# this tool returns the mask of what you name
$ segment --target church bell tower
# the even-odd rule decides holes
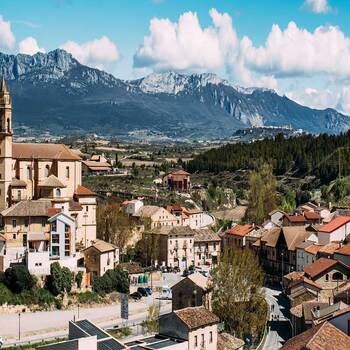
[[[13,135],[12,126],[12,108],[11,97],[8,88],[4,79],[2,79],[0,83],[0,115],[1,119],[0,142],[0,212],[5,209],[9,206],[10,192],[10,187],[12,179],[12,139]]]

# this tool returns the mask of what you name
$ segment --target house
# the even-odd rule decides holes
[[[171,287],[172,291],[172,310],[174,311],[179,309],[183,309],[187,307],[194,307],[203,306],[209,310],[211,310],[211,289],[208,282],[208,278],[202,275],[201,273],[195,272],[180,281]]]
[[[306,230],[306,226],[287,226],[285,227],[276,227],[264,233],[260,240],[259,256],[263,267],[266,273],[268,278],[276,281],[284,275],[296,270],[297,265],[296,247],[310,236],[310,232]]]
[[[339,329],[329,322],[326,321],[314,327],[313,327],[302,333],[288,340],[280,349],[283,350],[320,349],[325,350],[346,350],[350,348],[350,337],[345,333]]]
[[[219,318],[214,314],[212,312],[201,306],[202,307],[189,307],[171,312],[171,313],[160,316],[159,325],[159,334],[162,335],[188,341],[188,350],[202,349],[213,350],[217,349]]]
[[[305,215],[305,213],[310,213],[312,212],[318,214],[321,220],[322,221],[330,216],[331,212],[329,209],[329,208],[318,205],[311,202],[309,202],[299,206],[296,210],[296,213],[303,215]]]
[[[189,209],[179,205],[170,205],[166,207],[166,210],[176,217],[178,221],[178,224],[184,226],[189,226],[193,229],[195,229],[203,227],[203,211],[197,208]]]
[[[307,240],[296,245],[296,271],[304,271],[305,266],[306,266],[314,262],[317,258],[316,259],[316,254],[317,254],[319,249],[324,246],[321,246],[315,245],[314,242]]]
[[[246,243],[246,236],[251,232],[255,230],[255,225],[253,224],[246,224],[242,225],[238,224],[225,231],[223,238],[224,242],[224,246],[238,247],[241,248],[245,247]]]
[[[314,224],[320,224],[322,221],[322,219],[318,212],[309,211],[305,211],[304,214],[303,214],[306,220],[306,223],[311,225]]]
[[[348,243],[340,247],[336,250],[334,252],[334,259],[340,261],[346,265],[350,266],[350,243]]]
[[[325,300],[333,301],[333,290],[337,289],[341,285],[349,279],[350,275],[350,267],[337,260],[329,259],[321,257],[312,264],[305,267],[304,272],[305,272],[305,276],[314,282],[322,288],[321,297]]]
[[[129,200],[122,202],[122,207],[125,213],[129,216],[131,216],[135,214],[144,204],[142,200],[137,199],[135,200]]]
[[[194,232],[194,263],[196,267],[205,266],[210,267],[213,265],[217,264],[220,255],[221,249],[221,239],[218,234],[210,229],[195,229]]]
[[[164,186],[171,190],[182,192],[186,192],[190,190],[191,186],[190,177],[190,173],[187,172],[183,170],[177,170],[179,171],[175,171],[168,174],[163,177],[163,186]]]
[[[350,216],[339,216],[334,219],[328,223],[321,226],[318,231],[318,243],[322,245],[327,244],[331,242],[339,242],[344,241],[350,232]]]
[[[302,226],[306,225],[307,221],[305,217],[302,215],[291,215],[285,214],[282,221],[282,225],[285,226]]]
[[[89,247],[83,250],[85,267],[86,267],[86,271],[91,273],[96,276],[102,276],[105,272],[109,270],[114,269],[119,262],[119,249],[114,245],[110,243],[97,239]]]
[[[283,210],[277,209],[269,213],[269,218],[272,223],[276,226],[277,226],[281,225],[283,218],[286,214]]]
[[[195,262],[194,251],[194,242],[195,230],[193,230],[188,226],[163,226],[158,229],[153,231],[152,234],[158,241],[158,260],[161,265],[173,268],[173,267],[177,267],[181,270],[187,269],[188,267],[193,266]]]
[[[164,226],[179,226],[178,221],[174,215],[170,213],[164,208],[152,205],[144,205],[137,210],[133,216],[136,219],[147,228],[151,229],[158,228]]]
[[[88,160],[86,160],[82,161],[82,171],[83,175],[87,175],[96,174],[96,175],[108,173],[112,171],[113,167],[103,155],[94,155]]]

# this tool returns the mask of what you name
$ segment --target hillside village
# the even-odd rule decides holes
[[[297,206],[291,214],[279,209],[272,210],[262,225],[244,220],[244,212],[238,217],[230,217],[229,224],[205,208],[198,192],[209,187],[193,183],[194,176],[176,164],[153,177],[152,187],[157,195],[150,197],[129,193],[129,198],[122,198],[107,189],[95,191],[85,186],[82,182],[106,181],[104,187],[114,176],[122,181],[138,168],[134,165],[125,168],[102,152],[89,154],[63,144],[41,143],[13,143],[11,94],[3,79],[0,86],[1,142],[0,167],[0,207],[1,213],[0,264],[3,312],[8,313],[19,305],[31,312],[35,303],[42,303],[40,307],[55,309],[78,307],[87,299],[92,308],[98,300],[112,304],[122,302],[109,296],[116,292],[126,295],[131,308],[152,295],[154,306],[157,298],[166,311],[152,319],[157,325],[150,333],[131,341],[112,335],[91,320],[79,318],[69,322],[68,341],[39,346],[38,349],[147,349],[152,348],[177,349],[243,349],[252,346],[263,349],[278,332],[271,329],[281,321],[289,334],[283,338],[282,349],[322,348],[339,350],[350,348],[350,218],[345,211],[310,201]],[[262,269],[260,276],[265,292],[260,286],[257,297],[263,296],[261,327],[250,331],[229,332],[225,325],[229,316],[218,313],[218,290],[225,287],[219,284],[221,264],[227,262],[229,252],[244,259],[246,252],[252,257],[253,269]],[[221,208],[237,209],[236,197],[225,191],[228,202],[221,203]],[[25,298],[25,289],[45,294],[45,301],[37,297],[30,301]],[[236,306],[247,303],[242,293],[233,301]],[[101,218],[97,215],[103,206],[108,209]],[[164,284],[169,275],[176,279],[169,285]],[[116,217],[121,218],[114,227],[111,223]],[[158,201],[157,193],[163,193],[162,201]],[[230,278],[225,275],[221,283]],[[121,231],[118,237],[113,230]],[[16,296],[23,298],[14,302]],[[268,294],[277,290],[277,294]]]

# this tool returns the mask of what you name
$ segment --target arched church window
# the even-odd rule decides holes
[[[339,272],[335,272],[332,277],[334,281],[335,280],[343,280],[343,274]]]
[[[49,165],[46,165],[45,168],[45,177],[48,177],[49,175],[50,168]]]
[[[61,195],[61,191],[58,187],[56,190],[56,197],[60,197]]]
[[[11,132],[10,118],[8,118],[7,121],[7,132]]]

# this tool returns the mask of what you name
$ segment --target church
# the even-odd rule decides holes
[[[13,139],[11,94],[3,78],[0,85],[0,113],[1,119],[0,142],[0,217],[1,221],[0,242],[0,271],[3,271],[12,264],[26,262],[31,273],[46,274],[50,265],[49,260],[58,260],[61,264],[74,270],[77,260],[81,258],[80,251],[91,245],[96,238],[96,194],[87,188],[82,186],[82,159],[64,144],[14,143]]]

